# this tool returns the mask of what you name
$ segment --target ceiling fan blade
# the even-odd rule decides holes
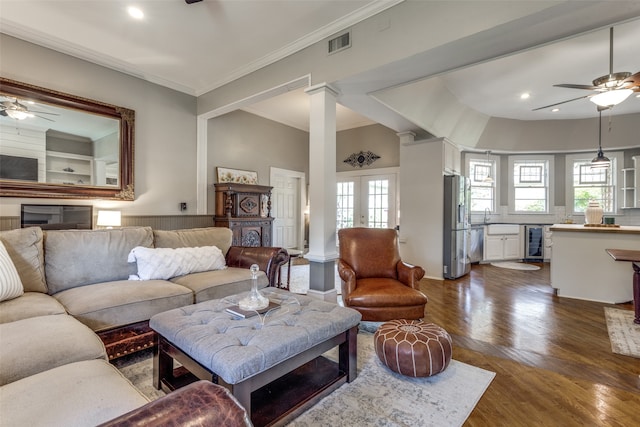
[[[620,85],[622,88],[626,88],[634,90],[636,92],[640,92],[640,72],[637,72],[624,80]]]
[[[552,86],[557,87],[559,87],[576,89],[595,90],[600,89],[596,86],[590,85],[570,84],[557,84]]]
[[[537,108],[536,108],[531,111],[536,111],[548,108],[559,105],[578,100],[590,97],[592,95],[587,95],[564,101],[552,104]]]
[[[59,116],[61,114],[56,113],[48,112],[39,111],[31,110],[27,110],[31,113],[43,114]]]
[[[55,122],[55,120],[50,119],[46,117],[41,116],[36,114],[35,117],[39,117],[38,118],[46,120],[51,122]]]

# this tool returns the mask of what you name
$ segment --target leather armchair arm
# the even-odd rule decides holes
[[[421,267],[412,265],[404,262],[403,261],[399,261],[396,266],[398,274],[398,280],[411,288],[419,290],[418,282],[423,278],[425,274],[425,270]]]
[[[356,274],[352,267],[341,259],[338,259],[338,271],[340,278],[345,282],[342,285],[342,291],[343,299],[347,297],[350,293],[354,291],[356,287]]]
[[[245,410],[237,401],[226,388],[208,381],[201,380],[170,393],[163,397],[98,426],[103,427],[154,426],[158,427],[181,426],[252,426]]]
[[[270,286],[277,286],[278,272],[280,267],[289,260],[289,255],[284,249],[277,247],[253,247],[231,246],[226,255],[226,264],[231,267],[248,268],[254,263],[258,265],[261,271],[265,272],[268,278]]]

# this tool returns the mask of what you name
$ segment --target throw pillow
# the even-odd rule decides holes
[[[19,274],[25,292],[36,292],[47,293],[48,289],[45,279],[44,263],[43,232],[40,227],[29,227],[25,228],[9,230],[0,232],[0,238],[11,258]]]
[[[177,248],[156,248],[136,247],[129,252],[128,262],[136,262],[138,272],[137,277],[130,277],[130,279],[140,280],[167,279],[191,273],[222,269],[226,267],[225,259],[220,249],[215,246],[205,246],[201,247]]]
[[[16,268],[8,253],[4,245],[0,240],[0,301],[3,301],[19,297],[24,294],[24,289]]]

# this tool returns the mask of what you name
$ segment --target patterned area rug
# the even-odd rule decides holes
[[[378,359],[373,348],[373,334],[363,332],[358,334],[358,376],[355,381],[343,385],[288,425],[295,427],[346,426],[382,425],[386,427],[415,426],[461,426],[465,421],[495,376],[494,373],[453,360],[445,371],[433,377],[420,379],[401,376],[388,369]],[[152,360],[150,352],[142,352],[127,361],[118,362],[120,371],[142,392],[152,400],[162,396],[163,392],[155,390],[151,384],[152,374]],[[335,349],[325,354],[329,358],[337,361],[337,350]],[[372,321],[371,329],[375,329]]]
[[[427,378],[414,378],[402,376],[390,370],[379,361],[373,347],[373,334],[360,333],[358,337],[358,377],[353,382],[345,384],[289,424],[292,427],[342,426],[346,427],[359,426],[383,426],[388,427],[423,426],[462,426],[495,376],[495,373],[452,360],[445,371],[435,376]],[[337,361],[337,351],[332,350],[330,357]]]
[[[520,270],[530,270],[532,271],[540,269],[540,267],[535,265],[528,264],[520,262],[508,262],[495,262],[490,264],[496,267],[509,269]]]
[[[611,342],[612,352],[615,353],[633,357],[640,358],[640,325],[634,323],[634,311],[617,309],[609,307],[604,307],[609,337]]]

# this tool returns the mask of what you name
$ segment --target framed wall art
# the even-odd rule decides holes
[[[227,183],[258,184],[258,179],[257,172],[251,171],[240,170],[228,168],[221,167],[217,167],[216,170],[218,183]]]

